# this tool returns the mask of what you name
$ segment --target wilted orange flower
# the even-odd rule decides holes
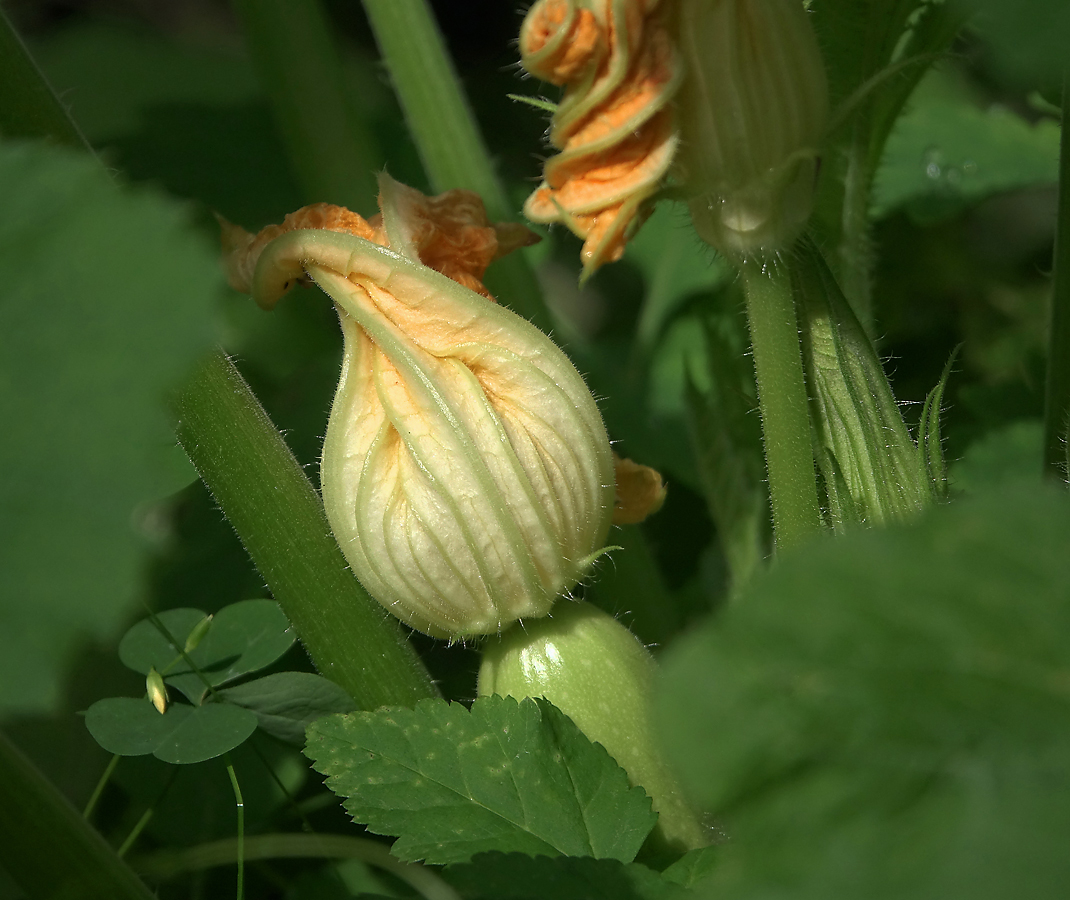
[[[625,242],[641,221],[643,202],[655,192],[671,164],[677,143],[672,112],[668,105],[682,78],[682,70],[657,0],[540,0],[530,10],[521,29],[520,46],[523,67],[536,76],[567,88],[553,118],[549,139],[561,152],[546,163],[543,183],[527,200],[524,210],[530,220],[541,223],[562,222],[585,241],[581,255],[585,278],[603,264],[621,258]]]
[[[400,213],[392,234],[381,213],[367,220],[347,208],[325,203],[312,204],[287,215],[282,224],[267,226],[255,235],[220,218],[225,265],[230,286],[243,293],[250,293],[256,264],[264,247],[285,232],[307,229],[316,229],[351,234],[401,252],[410,251],[425,265],[492,300],[481,281],[486,269],[492,261],[516,249],[537,242],[539,237],[519,223],[489,223],[481,198],[472,191],[454,189],[431,198],[410,187],[392,181],[395,205]],[[258,302],[269,302],[258,294]]]

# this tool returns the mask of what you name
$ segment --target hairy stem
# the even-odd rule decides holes
[[[781,549],[801,543],[821,529],[806,387],[804,377],[797,320],[790,276],[785,261],[750,259],[742,264],[742,273],[757,382],[776,546]]]

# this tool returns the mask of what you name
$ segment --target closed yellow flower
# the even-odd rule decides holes
[[[460,190],[428,199],[384,176],[380,183],[380,216],[368,222],[347,210],[320,205],[299,212],[255,237],[229,225],[224,234],[232,283],[270,308],[295,280],[311,279],[335,300],[345,340],[343,366],[323,449],[321,481],[327,515],[345,556],[369,593],[403,621],[432,636],[452,639],[497,632],[519,618],[546,615],[557,597],[574,586],[604,547],[614,500],[613,458],[598,409],[585,384],[565,355],[536,327],[489,299],[480,281],[492,258],[527,240],[526,228],[489,225],[477,196]]]

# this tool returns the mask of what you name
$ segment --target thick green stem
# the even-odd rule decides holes
[[[1044,467],[1046,475],[1063,481],[1067,480],[1068,449],[1067,445],[1070,422],[1070,129],[1066,128],[1067,104],[1070,99],[1070,69],[1064,79],[1063,102],[1063,126],[1061,139],[1058,208],[1053,267],[1053,277],[1045,401],[1045,438]]]
[[[272,106],[293,166],[309,201],[334,203],[370,214],[377,192],[375,175],[385,161],[376,137],[354,110],[346,93],[339,53],[320,0],[235,0],[235,9],[242,22],[246,42]]]
[[[217,352],[200,368],[176,402],[178,438],[237,533],[320,671],[348,691],[359,707],[371,709],[383,705],[412,705],[418,700],[438,693],[398,622],[367,594],[350,571],[331,533],[318,495],[244,380],[227,358]]]
[[[364,0],[364,6],[433,190],[440,191],[460,187],[480,194],[492,221],[513,219],[513,209],[498,177],[436,23],[426,0]],[[495,263],[487,277],[487,285],[498,298],[547,332],[553,326],[533,271],[519,251]]]
[[[804,377],[797,320],[790,277],[785,260],[750,259],[741,266],[756,373],[776,546],[781,549],[802,543],[821,528],[806,387]]]
[[[0,733],[0,865],[30,897],[53,898],[107,897],[116,900],[151,900],[153,894],[68,801],[4,735]]]
[[[431,10],[425,0],[364,0],[364,6],[426,172],[435,190],[462,188],[476,192],[482,197],[491,218],[500,219],[510,215],[509,205],[458,79]]]

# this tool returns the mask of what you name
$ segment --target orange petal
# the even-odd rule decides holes
[[[573,80],[598,61],[605,52],[602,30],[591,11],[583,8],[577,9],[573,0],[541,0],[529,12],[521,28],[520,47],[524,67],[537,77],[555,84],[563,84]]]
[[[536,242],[541,239],[520,223],[490,224],[482,200],[474,192],[454,189],[434,197],[428,197],[413,189],[396,184],[395,189],[410,244],[423,263],[484,296],[491,297],[482,284],[482,277],[491,262],[511,251]]]
[[[614,455],[616,482],[616,495],[612,521],[614,525],[633,524],[641,522],[661,508],[666,498],[667,490],[661,475],[654,469]]]
[[[277,237],[286,232],[303,229],[320,229],[353,234],[385,246],[386,241],[381,229],[375,227],[358,214],[343,207],[325,203],[317,203],[302,208],[286,216],[282,224],[266,226],[255,236],[217,215],[221,228],[221,238],[224,257],[224,265],[231,287],[243,293],[250,292],[253,274],[261,252],[265,246]]]
[[[537,242],[540,238],[520,223],[490,224],[481,199],[471,191],[453,190],[430,198],[414,189],[398,185],[407,236],[421,262],[468,288],[493,300],[480,280],[491,261],[513,250]],[[346,208],[324,203],[304,207],[286,216],[282,224],[266,226],[255,236],[219,216],[225,268],[231,287],[244,293],[250,292],[255,267],[263,248],[274,239],[287,232],[302,229],[320,229],[353,234],[383,246],[389,246],[381,214],[367,220]]]
[[[582,255],[585,278],[603,263],[619,259],[626,241],[644,219],[640,213],[668,171],[677,146],[673,111],[669,104],[682,78],[682,67],[662,17],[656,13],[659,0],[588,0],[587,5],[599,26],[604,48],[595,65],[589,61],[582,68],[559,65],[569,52],[568,38],[580,29],[581,11],[574,0],[540,0],[530,11],[521,32],[522,63],[532,73],[567,86],[553,119],[550,142],[563,151],[545,163],[543,184],[525,202],[525,215],[534,222],[560,222],[585,239]]]

